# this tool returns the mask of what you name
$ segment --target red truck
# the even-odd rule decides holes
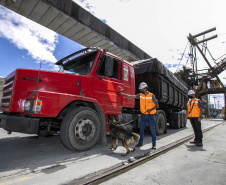
[[[133,65],[104,50],[93,48],[87,48],[69,55],[55,63],[60,66],[60,70],[56,72],[42,70],[22,69],[17,69],[6,77],[3,89],[3,96],[1,100],[1,104],[0,127],[8,131],[9,133],[14,132],[43,135],[48,136],[60,131],[61,142],[70,150],[86,150],[98,143],[107,144],[106,134],[109,130],[108,123],[108,116],[112,115],[116,116],[120,115],[124,112],[133,114],[139,112],[139,108],[135,108],[135,100],[126,98],[118,95],[122,91],[127,94],[135,95],[135,74]],[[157,134],[166,133],[168,112],[164,109],[156,111],[161,115],[157,117]],[[174,110],[169,105],[167,109]],[[171,111],[169,114],[175,113],[175,111]],[[185,106],[181,104],[180,109]],[[174,116],[171,120],[176,120]],[[163,102],[164,106],[167,103]],[[178,107],[178,104],[173,106]],[[159,102],[161,104],[161,98]]]

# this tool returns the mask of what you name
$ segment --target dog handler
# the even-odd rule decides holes
[[[185,119],[185,123],[187,120],[187,118],[190,118],[190,121],[194,131],[195,137],[194,141],[190,142],[191,143],[196,144],[196,146],[203,146],[202,141],[203,136],[201,127],[202,111],[203,106],[202,105],[200,99],[196,99],[195,96],[195,92],[193,90],[189,90],[188,93],[188,95],[191,100],[188,101],[187,106],[187,113]]]
[[[139,143],[135,146],[138,147],[143,146],[144,129],[145,129],[146,122],[148,122],[150,129],[152,137],[152,149],[156,149],[156,139],[155,122],[155,118],[156,108],[158,108],[158,103],[156,98],[154,94],[151,93],[147,90],[148,86],[145,82],[141,82],[139,86],[139,91],[140,89],[141,93],[136,95],[130,95],[123,93],[119,93],[119,95],[125,96],[125,97],[133,99],[140,99],[140,112],[142,113],[140,123],[140,138]]]

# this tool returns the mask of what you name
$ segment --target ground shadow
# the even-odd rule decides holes
[[[197,146],[194,144],[190,144],[192,145],[184,145],[186,146],[188,151],[196,152],[197,151],[207,151],[202,147]]]
[[[60,135],[56,133],[56,135],[49,137],[41,137],[34,135],[24,135],[21,137],[18,136],[14,137],[11,136],[0,139],[0,174],[1,172],[0,178],[2,175],[4,176],[3,172],[19,170],[23,170],[26,169],[30,171],[35,171],[44,167],[48,168],[54,165],[56,166],[63,161],[72,162],[95,155],[107,155],[118,159],[122,161],[127,160],[131,157],[134,157],[141,154],[147,150],[141,150],[137,147],[135,152],[131,152],[126,156],[122,158],[121,154],[126,152],[120,140],[119,142],[119,147],[114,151],[108,149],[110,146],[110,138],[111,137],[107,136],[107,146],[103,146],[98,144],[93,148],[87,151],[78,151],[74,152],[67,149],[61,142]],[[157,141],[163,138],[180,131],[186,129],[186,127],[182,129],[176,129],[168,128],[168,133],[157,137]],[[150,146],[147,147],[151,149],[151,142],[150,131],[146,131],[145,134],[144,139],[146,143],[150,143]]]

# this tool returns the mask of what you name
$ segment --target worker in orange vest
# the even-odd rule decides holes
[[[190,99],[187,104],[187,113],[185,119],[185,123],[187,120],[187,118],[189,118],[194,131],[195,136],[194,141],[192,141],[189,143],[196,144],[196,146],[203,146],[202,140],[203,136],[201,127],[202,111],[203,106],[202,105],[200,99],[196,99],[195,96],[195,92],[193,90],[189,90],[188,93],[188,95]]]
[[[140,147],[143,146],[144,129],[145,129],[146,122],[148,122],[150,129],[152,137],[152,149],[156,149],[156,139],[155,122],[155,118],[156,108],[158,108],[158,102],[154,94],[151,93],[147,90],[148,86],[145,82],[141,82],[139,86],[139,91],[140,89],[141,93],[136,95],[130,95],[123,93],[119,93],[119,95],[122,95],[128,98],[135,99],[140,99],[140,112],[142,113],[140,123],[140,138],[139,142],[136,146],[136,147]]]

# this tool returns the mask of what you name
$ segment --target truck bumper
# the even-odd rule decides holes
[[[34,134],[38,134],[39,126],[40,119],[38,118],[30,118],[20,117],[12,116],[1,114],[0,115],[0,128],[3,128],[4,130],[17,132],[21,133]]]

